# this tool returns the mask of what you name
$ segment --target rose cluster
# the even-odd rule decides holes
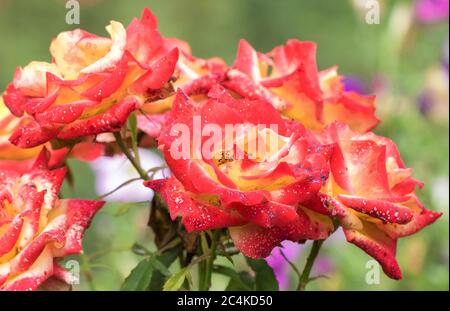
[[[293,39],[267,53],[258,52],[245,40],[240,41],[235,62],[230,67],[220,58],[203,59],[193,56],[188,44],[179,39],[163,37],[158,31],[156,17],[146,8],[140,19],[135,19],[126,27],[113,20],[106,28],[111,38],[98,36],[79,29],[60,33],[50,44],[51,63],[34,61],[23,68],[18,68],[0,101],[0,289],[37,289],[50,275],[67,280],[67,274],[57,261],[64,256],[80,252],[83,232],[103,202],[57,198],[65,174],[64,161],[69,155],[89,161],[114,149],[116,142],[112,134],[126,130],[127,120],[135,117],[140,142],[156,141],[172,174],[169,178],[145,181],[145,185],[160,194],[173,221],[179,217],[187,232],[227,228],[235,246],[247,257],[264,258],[284,240],[300,242],[326,239],[340,226],[348,240],[376,259],[389,277],[399,280],[402,276],[395,254],[398,239],[416,232],[435,221],[441,214],[425,209],[414,190],[422,185],[404,164],[394,142],[370,131],[380,122],[375,114],[375,98],[347,90],[335,67],[319,71],[316,62],[316,44]]]

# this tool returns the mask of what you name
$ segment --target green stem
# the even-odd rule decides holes
[[[132,148],[134,156],[136,160],[139,165],[140,167],[141,165],[141,163],[139,151],[137,141],[136,139],[132,139]]]
[[[122,151],[136,170],[142,179],[147,180],[149,179],[148,176],[147,172],[142,168],[136,159],[130,152],[129,148],[125,145],[125,143],[122,138],[120,132],[113,132],[114,136],[118,145]]]
[[[202,285],[199,289],[199,290],[206,291],[211,287],[211,281],[213,266],[214,261],[216,257],[216,253],[221,233],[221,230],[215,230],[212,238],[210,252],[209,251],[210,256],[207,261],[205,267],[203,282],[201,283]]]
[[[310,275],[313,265],[322,245],[324,241],[325,240],[315,240],[313,243],[310,253],[307,259],[307,261],[301,276],[297,290],[302,291],[304,291],[310,279]]]
[[[198,287],[199,291],[201,291],[205,290],[204,285],[205,276],[206,268],[206,261],[205,261],[198,263],[198,276],[199,278],[198,283]]]

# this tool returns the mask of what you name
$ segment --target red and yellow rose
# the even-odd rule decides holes
[[[84,233],[95,213],[103,206],[104,202],[98,201],[74,199],[59,199],[58,194],[66,172],[65,168],[50,170],[48,166],[47,152],[44,148],[33,166],[24,172],[22,167],[18,169],[12,166],[8,168],[0,167],[0,290],[36,290],[46,280],[52,276],[68,281],[69,274],[58,264],[58,260],[68,255],[82,252],[81,241]]]
[[[316,44],[312,42],[304,42],[296,40],[289,40],[286,45],[275,47],[271,52],[264,54],[256,52],[247,41],[241,39],[233,69],[228,72],[228,80],[225,85],[245,98],[265,100],[270,103],[285,116],[301,123],[306,127],[313,130],[320,130],[335,121],[343,122],[349,125],[354,131],[365,132],[376,126],[379,121],[375,115],[375,96],[365,96],[352,91],[345,91],[342,79],[338,74],[335,67],[319,72],[316,63]]]
[[[32,62],[23,68],[17,68],[13,82],[9,84],[3,97],[5,104],[16,117],[29,116],[27,123],[19,127],[10,138],[11,142],[20,148],[29,148],[37,146],[55,138],[65,140],[119,130],[126,121],[130,113],[143,105],[147,100],[163,89],[173,73],[178,57],[178,49],[175,43],[162,38],[157,30],[156,19],[149,10],[145,10],[141,20],[134,19],[126,30],[120,23],[113,21],[106,28],[112,38],[101,37],[79,29],[61,33],[53,40],[50,49],[53,59],[53,63],[39,62]]]
[[[378,136],[371,132],[363,134],[354,133],[347,125],[334,123],[325,130],[321,138],[323,143],[334,143],[335,145],[330,161],[330,176],[318,195],[316,204],[325,203],[331,215],[337,217],[348,241],[356,245],[380,262],[386,274],[391,278],[400,279],[402,275],[396,257],[396,248],[398,239],[415,233],[439,218],[443,214],[426,209],[415,194],[416,187],[423,187],[422,183],[411,176],[412,170],[406,167],[402,160],[395,144],[390,140],[384,137]]]
[[[207,100],[198,102],[186,97],[182,91],[178,91],[169,118],[158,139],[166,161],[174,175],[168,179],[145,182],[147,186],[160,193],[167,204],[172,218],[182,216],[182,222],[189,231],[200,231],[217,228],[229,227],[231,236],[236,246],[247,256],[258,258],[268,256],[272,249],[285,239],[296,241],[311,239],[325,239],[333,230],[331,219],[305,207],[301,203],[308,201],[320,188],[328,178],[327,147],[322,145],[305,129],[300,125],[286,121],[269,103],[260,100],[234,99],[224,88],[216,87],[209,92]],[[224,132],[227,125],[243,125],[240,134],[225,135],[209,150],[211,157],[205,152],[208,139],[204,136],[197,147],[192,135],[189,139],[190,146],[196,146],[188,155],[182,157],[174,156],[175,135],[173,130],[180,124],[194,131],[194,121],[196,117],[201,119],[201,128],[207,128],[208,124],[219,126]],[[256,149],[257,153],[251,154],[250,144],[257,139],[264,144]],[[277,131],[272,130],[271,126],[276,125]],[[236,156],[239,151],[243,157]],[[274,142],[274,148],[268,148]]]

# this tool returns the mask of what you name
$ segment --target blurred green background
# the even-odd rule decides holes
[[[448,35],[448,19],[427,23],[420,22],[414,14],[415,1],[378,1],[381,5],[380,25],[367,24],[364,18],[365,10],[360,1],[298,0],[150,0],[129,1],[117,0],[81,0],[80,26],[65,24],[65,1],[49,0],[0,0],[0,90],[11,80],[16,66],[23,66],[33,60],[51,61],[48,49],[51,39],[60,32],[78,27],[106,37],[105,27],[112,18],[127,25],[134,15],[139,17],[144,6],[151,8],[158,18],[161,32],[164,36],[177,37],[190,42],[194,55],[201,57],[221,56],[232,65],[239,38],[245,38],[260,51],[267,51],[291,38],[316,41],[318,45],[318,63],[321,70],[337,64],[341,74],[351,76],[363,84],[367,93],[375,93],[378,97],[378,115],[383,121],[375,132],[391,137],[397,144],[407,165],[414,168],[415,177],[424,181],[427,186],[418,195],[429,208],[444,212],[444,216],[433,225],[413,236],[400,240],[398,256],[404,275],[404,281],[392,281],[383,275],[379,285],[368,285],[365,279],[366,271],[365,264],[370,258],[359,249],[343,241],[339,236],[324,244],[322,254],[328,261],[327,277],[311,283],[308,289],[321,290],[449,290],[449,228],[448,223],[449,183],[448,72],[443,65],[445,39]],[[131,252],[130,247],[136,240],[152,250],[152,232],[147,226],[148,205],[109,203],[96,217],[84,240],[85,254],[74,258],[81,262],[82,280],[74,289],[116,290],[140,258]],[[74,173],[75,185],[73,189],[65,185],[64,197],[95,198],[95,177],[88,164],[71,160],[70,165]],[[225,277],[213,276],[213,289],[223,289],[228,281]],[[295,263],[302,266],[305,255]]]

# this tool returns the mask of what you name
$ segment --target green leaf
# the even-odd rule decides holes
[[[151,280],[154,269],[154,267],[148,257],[139,263],[131,272],[122,285],[121,290],[126,291],[141,291],[146,290]]]
[[[242,271],[238,273],[240,280],[247,286],[243,287],[242,286],[241,282],[236,282],[235,278],[230,279],[230,280],[225,290],[228,291],[241,291],[254,290],[255,286],[255,282],[254,278],[250,273],[245,271]],[[251,288],[249,289],[246,288]]]
[[[217,265],[213,267],[213,272],[224,275],[230,277],[230,281],[226,289],[229,290],[228,288],[231,288],[231,290],[238,290],[248,291],[252,290],[253,287],[251,283],[252,283],[251,277],[247,273],[243,272],[239,273],[237,272],[233,269],[229,267],[218,265]]]
[[[278,283],[276,279],[273,271],[271,267],[267,263],[264,259],[259,259],[257,260],[246,257],[246,260],[248,264],[252,269],[255,273],[255,290],[260,291],[278,291]]]
[[[186,278],[186,273],[187,275],[188,271],[187,267],[182,269],[173,275],[168,279],[164,285],[163,290],[166,291],[177,291],[183,284]]]
[[[193,286],[193,281],[191,272],[188,269],[186,272],[186,280],[188,281],[189,287],[189,288],[193,288],[194,284]]]
[[[174,248],[169,250],[165,252],[161,255],[155,258],[160,262],[161,263],[167,268],[174,262],[177,257],[180,250],[180,247],[176,247]],[[166,276],[158,270],[154,272],[148,289],[154,291],[161,291],[166,280]]]
[[[150,257],[149,259],[151,264],[152,264],[154,269],[157,271],[158,271],[165,276],[170,276],[171,274],[169,270],[162,262],[157,259],[157,257]]]
[[[201,245],[201,249],[203,253],[207,253],[209,250],[208,241],[207,243],[206,234],[205,232],[202,232],[200,236],[201,240],[200,238]]]

